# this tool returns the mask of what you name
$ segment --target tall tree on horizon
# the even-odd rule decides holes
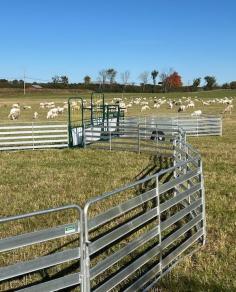
[[[127,70],[127,71],[121,73],[121,80],[123,85],[122,92],[122,97],[123,99],[123,94],[125,90],[125,88],[128,83],[130,76],[130,71]]]
[[[143,93],[145,89],[145,85],[149,82],[148,81],[149,72],[147,71],[142,72],[139,76],[139,80],[140,79],[143,90]]]
[[[216,87],[216,78],[213,76],[205,76],[204,79],[206,83],[205,88],[204,86],[205,90],[212,90],[215,85]]]
[[[103,69],[100,71],[99,70],[98,76],[98,80],[100,83],[100,87],[103,88],[103,87],[106,82],[107,78],[107,70]]]
[[[159,73],[157,70],[153,70],[151,73],[151,74],[153,81],[153,89],[155,89],[156,83],[156,79]]]
[[[117,72],[115,69],[111,68],[109,69],[107,69],[107,77],[109,80],[111,85],[112,84],[115,82],[115,79]]]

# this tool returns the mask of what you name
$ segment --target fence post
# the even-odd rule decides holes
[[[199,135],[198,134],[199,130],[198,125],[198,116],[196,116],[197,120],[197,138]]]
[[[159,188],[159,178],[157,175],[156,180],[156,190],[157,206],[157,212],[159,224],[159,238],[160,254],[160,272],[162,275],[162,244],[161,227],[161,214],[160,205]]]
[[[219,118],[220,128],[220,135],[221,137],[223,133],[222,124],[222,120],[223,119]]]
[[[83,141],[83,148],[86,148],[86,132],[85,125],[84,123],[82,127],[83,135],[83,139],[82,137]],[[92,127],[91,125],[91,129],[92,131]]]
[[[177,153],[176,149],[177,145],[176,143],[176,139],[174,139],[173,142],[174,152],[173,150],[174,156],[174,160],[173,164],[174,168],[176,165],[176,161]],[[173,174],[174,178],[177,178],[176,168],[175,168],[174,169]],[[174,189],[174,195],[175,197],[177,193],[176,192],[175,187]]]
[[[88,236],[88,211],[87,207],[89,206],[85,206],[83,214],[83,223],[80,225],[83,225],[83,232],[82,237],[83,235],[82,242],[81,258],[82,262],[82,287],[81,292],[90,292],[90,263],[89,250],[89,246],[90,242]]]
[[[33,128],[34,124],[32,121],[32,139],[33,141],[32,140],[33,144],[33,151],[34,149],[35,144],[34,146],[35,143],[34,142],[35,142],[34,139],[34,126]]]
[[[111,139],[111,131],[109,131],[109,150],[111,151],[112,150]]]
[[[201,189],[200,193],[201,193],[202,204],[202,208],[203,224],[203,239],[202,241],[203,245],[205,244],[206,240],[206,222],[205,205],[205,196],[204,181],[203,170],[201,157],[198,162],[200,170],[200,177]]]
[[[140,154],[140,126],[138,123],[138,154]]]
[[[158,127],[156,123],[156,148],[158,148],[158,137],[159,139],[158,131]]]

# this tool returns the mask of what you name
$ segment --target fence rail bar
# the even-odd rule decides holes
[[[29,273],[46,268],[66,262],[78,259],[80,258],[80,250],[79,248],[75,248],[73,249],[67,250],[60,252],[59,252],[45,256],[39,257],[35,259],[24,262],[16,263],[18,264],[8,266],[6,267],[0,268],[0,281],[6,280],[7,279],[12,278]]]
[[[200,190],[201,188],[201,183],[199,183],[191,188],[181,193],[180,193],[171,199],[168,200],[160,205],[160,209],[162,213],[164,211],[166,210],[180,202],[185,199],[192,194]]]
[[[68,144],[53,144],[47,145],[41,144],[43,145],[25,146],[9,147],[1,147],[0,151],[1,150],[10,150],[15,151],[20,150],[35,149],[39,149],[56,148],[64,148],[68,146]]]
[[[30,287],[18,290],[20,292],[51,292],[56,291],[78,285],[81,283],[81,274],[79,273],[75,273],[60,278],[48,281],[44,283],[35,285]]]
[[[178,212],[174,215],[162,222],[161,223],[161,231],[163,231],[169,227],[173,224],[177,222],[184,217],[189,214],[189,213],[197,208],[202,205],[202,203],[201,199],[199,199],[187,207]]]
[[[200,215],[190,221],[172,234],[162,241],[162,249],[166,248],[172,243],[178,239],[181,235],[185,233],[199,223],[202,219]],[[128,287],[125,291],[135,291],[139,289],[145,285],[148,282],[152,280],[152,278],[156,277],[159,272],[161,271],[161,267],[160,262],[159,263],[155,265],[152,269],[147,272],[137,280],[132,285]],[[163,264],[162,262],[162,266],[163,268]]]
[[[67,135],[41,135],[37,136],[33,136],[34,139],[51,138],[67,138]],[[3,140],[13,140],[28,139],[32,139],[32,135],[30,136],[25,136],[9,137],[0,137],[0,141]],[[17,143],[21,143],[21,141],[20,141]],[[63,141],[67,141],[66,139]]]
[[[103,213],[88,221],[88,225],[89,231],[93,230],[104,224],[125,213],[133,209],[150,200],[154,198],[156,194],[154,189],[152,189],[133,198],[117,206],[110,209]]]
[[[10,237],[3,239],[0,240],[0,252],[8,251],[19,248],[51,240],[67,236],[65,232],[65,230],[73,225],[76,231],[70,233],[70,236],[79,232],[79,227],[77,223],[73,223],[75,224],[68,224],[38,231],[23,234],[16,236]]]
[[[32,126],[32,123],[31,125],[25,126],[0,126],[0,130],[15,129],[32,129],[33,126],[34,129],[46,128],[44,129],[49,128],[63,128],[67,129],[68,127],[68,125],[67,124],[63,124],[62,126],[62,124],[56,125],[55,124],[51,125],[34,125]]]
[[[127,244],[127,245],[104,260],[100,262],[94,267],[91,270],[91,277],[92,279],[102,272],[116,263],[120,260],[125,256],[126,256],[145,243],[152,239],[159,234],[159,227],[157,226],[150,230],[151,231],[146,232],[136,239]]]
[[[41,130],[35,131],[34,130],[34,134],[39,134],[54,133],[66,133],[67,131],[66,127],[64,130],[47,130],[39,131]],[[15,132],[0,132],[0,135],[11,135],[26,134],[32,134],[32,131],[17,131]]]
[[[196,176],[199,175],[200,171],[198,168],[197,170],[189,171],[185,174],[169,181],[162,185],[160,185],[159,190],[159,194],[161,194],[171,189],[177,185],[186,181],[187,180]]]
[[[105,235],[93,242],[91,244],[89,247],[89,251],[90,255],[91,255],[97,252],[104,247],[110,244],[120,238],[124,236],[137,228],[143,225],[147,222],[153,219],[157,216],[157,211],[154,209],[152,209],[134,219],[126,223],[107,234]]]

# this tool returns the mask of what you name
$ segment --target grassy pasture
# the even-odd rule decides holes
[[[28,151],[6,153],[0,153],[0,161],[1,171],[0,184],[1,216],[7,216],[73,203],[83,204],[88,198],[116,188],[134,179],[139,172],[149,164],[149,156],[144,154],[138,155],[134,153],[98,151],[89,149],[83,150],[66,150]],[[202,154],[205,178],[206,198],[207,230],[207,245],[192,257],[187,258],[170,273],[162,279],[158,286],[163,291],[236,291],[235,269],[236,253],[235,243],[236,209],[235,193],[236,187],[236,113],[234,108],[233,115],[223,117],[223,137],[209,137],[189,138],[189,140]],[[39,109],[39,102],[50,101],[61,104],[70,96],[69,92],[55,93],[35,93],[24,97],[17,92],[0,92],[0,119],[5,122],[11,104],[17,102],[28,105],[32,105],[32,111],[22,114],[21,121],[29,121],[34,110]],[[4,265],[30,257],[44,254],[47,249],[57,248],[57,244],[53,242],[48,245],[42,245],[38,248],[23,249],[22,253],[11,252],[4,256],[0,254],[0,265]],[[26,230],[37,228],[36,221],[15,224],[1,225],[0,230],[3,237],[9,234],[17,234]],[[167,97],[194,96],[208,99],[217,97],[236,96],[236,91],[221,91],[212,91],[214,92],[163,94]],[[67,223],[67,214],[63,213],[59,216],[45,216],[39,220],[39,227],[45,227],[57,224]],[[198,109],[202,109],[203,113],[220,114],[224,108],[224,105],[212,105],[203,108],[200,104]],[[157,110],[145,111],[143,115],[171,112],[164,106]],[[14,288],[19,284],[16,280],[0,286],[0,290]],[[140,108],[135,108],[127,114],[136,115],[140,114]],[[132,96],[139,96],[139,94],[126,94],[127,100]],[[34,275],[34,280],[40,279],[40,275]],[[110,97],[121,96],[120,94],[111,94]],[[25,284],[26,278],[21,280],[21,284]],[[79,94],[88,98],[88,94]],[[60,119],[67,119],[64,114]],[[146,94],[147,98],[153,94]],[[31,277],[26,280],[31,281]]]
[[[49,109],[40,109],[39,104],[42,102],[47,102],[54,101],[56,106],[63,106],[63,103],[67,101],[68,97],[75,96],[80,96],[89,102],[90,98],[90,93],[84,92],[64,91],[66,90],[47,92],[49,91],[41,92],[36,92],[26,93],[25,96],[17,91],[6,91],[0,89],[0,123],[9,123],[13,124],[23,122],[43,122],[47,121],[46,117]],[[146,97],[152,110],[141,111],[141,105],[133,105],[132,108],[128,108],[128,115],[141,115],[143,116],[152,114],[156,115],[168,113],[177,114],[178,106],[175,106],[171,111],[166,104],[162,105],[158,110],[153,108],[154,103],[151,97],[155,96],[160,97],[164,96],[168,98],[176,99],[183,96],[187,97],[189,96],[194,97],[196,96],[203,99],[229,97],[236,97],[236,90],[219,90],[215,91],[205,92],[177,93],[139,94],[138,93],[132,94],[124,94],[126,105],[131,97]],[[226,105],[219,105],[202,107],[201,102],[196,102],[195,109],[187,109],[186,113],[192,113],[194,110],[201,109],[204,113],[221,114]],[[21,115],[19,120],[12,121],[7,118],[13,103],[20,103],[21,107]],[[115,97],[121,97],[121,93],[107,93],[105,96],[105,102],[109,103]],[[61,115],[60,115],[55,119],[48,121],[67,121],[67,110]],[[33,114],[36,110],[40,116],[37,120],[33,120]],[[24,110],[22,107],[25,105],[29,105],[33,108]],[[79,111],[78,115],[80,115]]]

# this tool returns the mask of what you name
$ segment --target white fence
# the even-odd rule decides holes
[[[176,125],[180,127],[185,131],[188,136],[207,136],[211,135],[220,136],[222,135],[222,121],[221,117],[217,116],[209,115],[193,116],[181,114],[179,115],[170,115],[162,116],[162,115],[146,117],[126,117],[126,122],[128,121],[132,123],[143,123],[147,124],[170,125]]]
[[[0,124],[0,150],[13,150],[36,149],[59,148],[68,147],[68,127],[66,123],[52,123],[26,123],[11,125],[13,124]]]

